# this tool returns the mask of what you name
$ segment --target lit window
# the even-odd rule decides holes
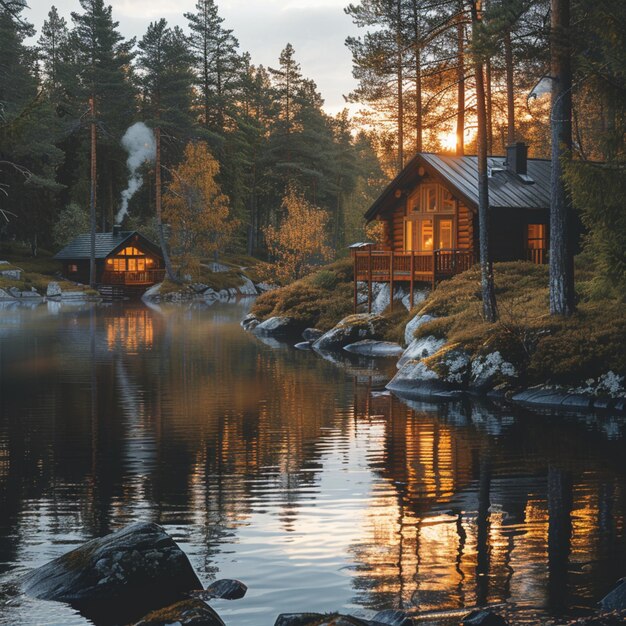
[[[71,273],[77,273],[78,271],[78,266],[75,264],[72,264],[68,265],[68,272]]]
[[[423,199],[422,203],[423,211],[428,212],[433,212],[437,211],[437,185],[424,185],[423,188]]]
[[[428,251],[433,250],[433,224],[432,220],[422,220],[420,224],[420,249],[423,251]]]
[[[441,220],[439,223],[439,249],[453,249],[453,220]]]
[[[545,232],[546,228],[544,224],[528,224],[528,228],[527,245],[528,249],[546,249],[546,241]]]
[[[407,251],[413,251],[413,221],[409,220],[405,220],[405,236],[404,249]]]

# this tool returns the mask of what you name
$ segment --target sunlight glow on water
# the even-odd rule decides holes
[[[279,612],[404,608],[423,611],[451,611],[485,603],[511,602],[544,615],[566,615],[591,607],[623,573],[626,556],[626,478],[623,421],[613,418],[547,416],[475,403],[404,403],[388,395],[373,393],[394,367],[342,356],[333,364],[311,354],[262,342],[238,327],[246,305],[215,305],[211,307],[170,307],[158,311],[138,306],[0,312],[0,624],[86,624],[68,607],[11,596],[9,584],[17,575],[63,553],[82,542],[137,520],[151,520],[163,525],[181,545],[204,583],[223,577],[241,578],[250,588],[245,600],[214,605],[230,626],[271,625]]]

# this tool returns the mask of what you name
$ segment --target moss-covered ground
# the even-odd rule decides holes
[[[505,359],[516,365],[527,385],[546,383],[579,385],[588,379],[596,379],[610,370],[621,376],[626,375],[626,308],[623,302],[597,293],[593,288],[595,275],[590,260],[579,256],[576,270],[577,312],[570,318],[550,316],[548,294],[548,268],[525,262],[496,263],[494,268],[499,314],[498,322],[491,324],[483,320],[480,287],[480,269],[476,267],[449,280],[441,282],[429,298],[409,313],[398,302],[393,311],[383,312],[390,322],[385,339],[403,343],[405,323],[415,314],[429,314],[437,318],[418,329],[417,336],[433,335],[446,338],[450,344],[463,348],[475,356],[499,350]],[[259,297],[251,311],[263,320],[274,315],[294,317],[304,324],[326,330],[351,313],[353,304],[352,266],[349,258],[325,267],[305,278]]]

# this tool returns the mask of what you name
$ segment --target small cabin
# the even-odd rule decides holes
[[[375,220],[383,223],[383,241],[376,245],[360,245],[352,249],[355,267],[355,276],[357,281],[409,282],[413,292],[413,284],[426,282],[434,285],[439,280],[469,269],[478,259],[478,182],[477,157],[418,153],[388,186],[364,215],[369,223]],[[489,209],[490,219],[489,225],[491,256],[493,261],[528,260],[538,264],[547,262],[550,191],[550,160],[527,159],[527,145],[518,143],[507,148],[507,156],[488,156]]]
[[[96,283],[100,285],[143,286],[147,287],[163,280],[165,275],[164,263],[160,248],[137,231],[123,231],[116,225],[111,232],[96,233],[95,246],[96,274]],[[62,262],[62,273],[67,279],[85,284],[89,282],[91,244],[91,235],[87,233],[78,236],[53,257]]]

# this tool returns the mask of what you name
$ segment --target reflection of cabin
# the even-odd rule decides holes
[[[473,156],[450,156],[419,152],[388,186],[364,215],[369,222],[379,219],[384,225],[384,243],[378,246],[364,245],[353,249],[356,279],[360,281],[405,282],[428,282],[432,284],[443,278],[466,270],[478,260],[478,186],[477,159]],[[519,143],[507,148],[507,157],[489,157],[490,246],[493,261],[527,260],[543,264],[547,259],[550,185],[550,161],[527,158],[527,146]]]
[[[112,232],[96,233],[95,247],[96,269],[96,283],[100,285],[129,286],[146,287],[163,280],[165,273],[163,260],[159,247],[136,231],[122,231],[117,225]],[[76,282],[89,283],[89,275],[91,241],[90,233],[79,235],[53,257],[63,262],[63,276]]]

